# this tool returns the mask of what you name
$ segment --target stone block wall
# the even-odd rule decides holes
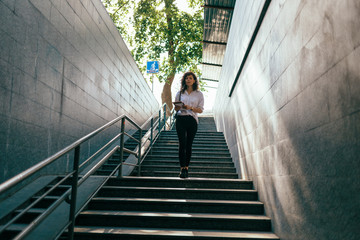
[[[60,150],[81,137],[91,132],[121,114],[127,114],[140,125],[146,121],[160,107],[126,46],[100,0],[5,0],[0,2],[0,163],[1,167],[0,183]],[[89,143],[82,149],[90,155],[96,146],[107,140],[109,136],[103,135],[94,143]],[[70,166],[58,165],[54,169],[67,168]]]
[[[320,1],[314,0],[272,0],[232,95],[228,96],[242,60],[244,51],[249,42],[247,36],[252,34],[254,27],[242,32],[244,11],[250,16],[259,14],[259,8],[252,7],[260,1],[237,1],[235,8],[215,106],[214,113],[218,129],[224,133],[241,177],[253,180],[261,201],[265,202],[266,214],[272,218],[274,231],[282,239],[296,240],[311,239],[357,239],[360,233],[359,223],[360,209],[360,87],[360,2],[356,0],[339,1],[335,0]],[[247,22],[247,26],[255,26],[253,22]]]

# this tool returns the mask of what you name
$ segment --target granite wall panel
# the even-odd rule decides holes
[[[158,110],[159,105],[152,93],[126,46],[100,0],[25,0],[9,1],[0,1],[0,75],[1,110],[0,153],[3,167],[0,173],[0,183],[60,150],[79,138],[98,128],[107,122],[122,114],[127,114],[140,125]],[[105,134],[83,147],[88,156],[96,147],[109,138],[108,136],[119,129],[118,125]],[[71,166],[71,158],[69,154],[63,162],[54,165],[48,172],[56,172],[64,166]]]
[[[360,232],[358,224],[360,213],[360,161],[360,134],[359,107],[360,71],[359,67],[360,55],[360,3],[355,0],[338,1],[292,0],[272,0],[245,65],[231,97],[229,97],[229,88],[234,82],[234,75],[238,70],[242,47],[247,44],[244,37],[252,34],[251,29],[243,32],[242,13],[251,10],[255,16],[259,9],[253,8],[244,1],[236,3],[220,81],[216,99],[217,105],[213,108],[218,130],[223,131],[239,174],[243,178],[253,180],[261,200],[265,203],[266,213],[272,218],[274,231],[283,239],[357,239]]]

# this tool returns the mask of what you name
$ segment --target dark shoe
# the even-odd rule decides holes
[[[185,169],[185,178],[188,178],[188,169]]]
[[[186,169],[184,168],[182,168],[180,173],[179,176],[181,178],[186,178]]]

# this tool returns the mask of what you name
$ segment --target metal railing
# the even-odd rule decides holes
[[[69,215],[69,219],[64,228],[59,232],[58,237],[62,235],[64,231],[68,230],[68,239],[73,239],[75,219],[78,214],[96,194],[107,181],[107,180],[118,172],[118,177],[122,178],[122,165],[130,165],[137,168],[139,177],[141,173],[141,164],[156,140],[159,136],[161,131],[167,129],[171,129],[174,123],[174,109],[168,118],[166,115],[167,107],[165,103],[160,109],[158,118],[151,116],[142,126],[138,126],[133,120],[124,114],[118,117],[99,128],[37,164],[5,182],[0,185],[0,195],[20,183],[24,181],[45,167],[59,159],[73,150],[74,154],[73,168],[71,172],[67,174],[58,182],[50,188],[5,224],[1,225],[0,230],[0,234],[4,232],[8,227],[14,223],[48,195],[52,191],[66,181],[72,179],[71,188],[64,193],[33,221],[29,224],[18,234],[12,239],[22,239],[32,232],[31,231],[43,221],[64,201],[70,204]],[[80,185],[88,178],[92,175],[118,150],[120,153],[120,162],[87,200],[85,204],[76,212],[77,191]],[[121,132],[103,146],[96,152],[82,163],[80,165],[80,145],[94,137],[119,121],[121,122]],[[120,143],[112,149],[89,170],[84,175],[79,178],[79,169],[92,160],[112,144],[120,138]],[[139,132],[139,138],[137,139],[125,132],[125,122],[127,121],[132,124]],[[127,136],[138,143],[138,147],[134,150],[130,150],[124,147],[124,136]],[[137,164],[132,164],[124,162],[124,151],[137,157]],[[146,134],[142,136],[143,128],[150,123],[150,128]]]

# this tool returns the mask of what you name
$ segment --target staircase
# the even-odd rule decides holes
[[[200,118],[199,129],[193,145],[193,155],[189,170],[189,179],[178,179],[179,169],[177,154],[178,146],[176,132],[172,131],[163,132],[155,144],[151,152],[144,161],[141,172],[143,177],[125,177],[121,179],[111,178],[78,216],[76,222],[75,239],[197,239],[240,239],[245,240],[280,239],[271,232],[271,220],[264,215],[264,206],[258,199],[257,193],[253,188],[252,182],[238,179],[226,142],[222,133],[214,131],[215,125],[212,118]]]
[[[192,159],[189,168],[189,176],[199,178],[216,178],[237,179],[238,177],[235,169],[224,137],[222,133],[212,132],[198,131],[193,143],[193,148]],[[141,168],[141,175],[144,176],[167,177],[178,177],[179,173],[178,148],[178,138],[175,130],[163,132],[154,145],[152,151],[145,159]]]

